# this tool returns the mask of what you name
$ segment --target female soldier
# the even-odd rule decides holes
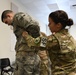
[[[72,24],[73,26],[73,20],[68,18],[68,17],[67,13],[61,10],[56,10],[58,11],[55,11],[49,14],[49,24],[48,24],[50,31],[51,29],[52,35],[48,36],[47,47],[48,51],[52,64],[52,75],[76,75],[75,71],[76,73],[76,47],[74,38],[68,33],[68,29],[64,28],[67,26],[70,26],[70,28]]]

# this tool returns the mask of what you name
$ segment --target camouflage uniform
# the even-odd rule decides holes
[[[49,54],[52,64],[52,75],[76,75],[76,72],[75,74],[76,70],[76,44],[74,43],[75,41],[72,36],[69,35],[71,34],[69,34],[67,29],[63,29],[65,30],[61,30],[60,32],[55,33],[48,37],[47,46]]]
[[[44,40],[42,43],[41,42],[41,41],[40,39],[38,47],[41,46],[39,47],[43,46],[40,44],[43,44],[45,43],[46,46],[45,47],[48,51],[50,59],[52,63],[51,67],[52,65],[51,69],[52,75],[76,75],[76,42],[70,34],[69,34],[67,29],[64,29],[59,32],[51,34],[53,35],[48,36],[46,44]],[[37,46],[35,43],[32,45]],[[35,42],[35,38],[33,41]],[[41,40],[42,38],[40,37]]]
[[[24,30],[26,30],[26,29],[29,25],[33,25],[38,24],[33,20],[32,19],[27,13],[25,14],[21,12],[19,13],[17,13],[14,17],[12,24],[14,33],[16,36],[16,40],[17,40],[15,48],[16,52],[16,67],[14,75],[39,75],[39,68],[38,67],[40,66],[38,66],[40,59],[38,55],[36,54],[36,50],[33,48],[29,48],[23,36],[22,37],[22,32],[23,34]]]
[[[34,48],[38,49],[38,54],[41,60],[40,61],[39,65],[40,71],[40,75],[51,75],[51,62],[48,56],[48,53],[45,47],[46,46],[47,36],[42,32],[41,32],[39,37],[35,38],[31,37],[28,33],[26,37],[25,35],[25,38],[27,42],[29,47],[36,47]],[[42,52],[44,52],[44,55],[43,53],[44,56],[42,56]],[[42,43],[40,43],[41,40]],[[31,40],[31,44],[30,42]],[[40,48],[40,46],[41,46],[41,47]]]

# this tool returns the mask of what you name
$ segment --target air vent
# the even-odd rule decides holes
[[[76,7],[76,4],[73,4],[75,5],[71,5],[74,7]]]

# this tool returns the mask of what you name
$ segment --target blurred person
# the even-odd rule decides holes
[[[22,12],[21,12],[14,14],[14,12],[10,10],[6,10],[2,12],[1,18],[2,22],[8,25],[9,26],[13,26],[13,31],[16,37],[17,42],[16,43],[15,47],[16,55],[16,64],[15,62],[16,66],[15,71],[14,70],[14,75],[39,75],[39,70],[38,66],[40,59],[36,52],[36,49],[32,48],[29,48],[29,47],[26,42],[23,36],[22,35],[23,33],[29,25],[39,25],[37,21],[36,23],[35,19],[34,21],[31,16],[26,13],[25,14]]]
[[[31,36],[33,36],[34,38],[37,38],[38,36],[40,36],[40,33],[39,32],[40,32],[39,25],[38,22],[35,21],[35,20],[33,20],[31,16],[29,16],[26,12],[25,14],[23,12],[16,13],[15,15],[13,11],[10,10],[5,10],[5,11],[4,10],[1,17],[1,19],[3,23],[7,24],[8,26],[13,26],[13,32],[14,32],[14,34],[15,34],[17,41],[16,43],[15,50],[16,50],[16,63],[15,64],[16,64],[16,69],[15,69],[14,75],[40,75],[40,73],[42,70],[40,70],[40,66],[41,66],[40,61],[43,61],[42,59],[44,59],[47,60],[48,59],[47,54],[45,50],[42,51],[40,50],[39,52],[37,48],[31,47],[30,49],[29,46],[27,44],[25,39],[24,36],[23,36],[25,31],[27,31]],[[46,35],[43,32],[42,35]],[[30,40],[29,44],[32,44]],[[47,59],[45,59],[45,56]],[[45,75],[48,75],[45,73]],[[37,43],[37,41],[35,43]],[[37,52],[39,53],[37,54]],[[42,58],[40,59],[40,58]],[[38,56],[39,55],[39,56]],[[40,57],[39,57],[40,56]],[[43,68],[42,68],[43,69]]]

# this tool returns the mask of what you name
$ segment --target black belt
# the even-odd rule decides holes
[[[23,51],[17,51],[17,53],[21,52],[22,54],[22,52],[26,54],[24,55],[34,55],[38,52],[34,51],[27,51],[21,50]]]

